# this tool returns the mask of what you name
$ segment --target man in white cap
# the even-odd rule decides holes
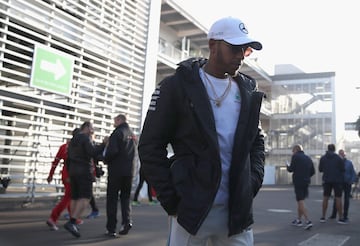
[[[260,109],[264,93],[260,92],[254,79],[238,71],[245,57],[251,54],[252,49],[260,50],[262,45],[248,36],[248,32],[243,22],[236,18],[228,17],[216,21],[211,27],[208,35],[210,54],[208,59],[194,58],[181,62],[174,75],[164,79],[155,90],[147,113],[139,143],[139,154],[146,178],[156,191],[158,198],[170,219],[170,232],[168,246],[205,245],[210,241],[212,246],[227,245],[253,245],[253,232],[251,228],[253,222],[252,207],[253,199],[261,187],[264,174],[264,137],[259,122]],[[168,158],[167,147],[170,143],[175,155]]]

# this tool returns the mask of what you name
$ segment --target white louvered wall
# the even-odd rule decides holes
[[[33,195],[36,188],[37,196],[41,190],[45,196],[59,191],[54,184],[48,186],[46,179],[53,158],[59,146],[69,138],[72,130],[86,120],[93,121],[95,128],[96,140],[101,141],[103,137],[109,135],[113,129],[113,117],[120,112],[128,115],[128,122],[137,135],[140,130],[148,23],[151,0],[0,0],[0,172],[0,177],[11,177],[12,181],[6,196]],[[74,63],[71,91],[70,95],[63,95],[31,87],[30,84],[34,47],[39,44],[44,45],[73,57]],[[101,188],[104,182],[104,178],[98,184]]]

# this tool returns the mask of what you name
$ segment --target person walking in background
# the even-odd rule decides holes
[[[88,219],[93,219],[99,217],[100,214],[99,209],[96,203],[94,195],[92,195],[89,202],[91,208],[91,212],[85,217]]]
[[[335,153],[335,144],[329,144],[325,155],[320,158],[319,167],[319,172],[323,173],[322,179],[323,183],[323,194],[322,213],[322,217],[320,218],[320,222],[323,223],[326,221],[326,213],[328,205],[328,201],[331,194],[332,190],[334,190],[334,192],[336,207],[339,216],[338,223],[345,224],[346,222],[343,217],[342,208],[342,200],[341,202],[342,193],[343,177],[345,169],[344,168],[344,163],[340,156]]]
[[[92,195],[89,202],[91,208],[91,212],[85,217],[88,219],[92,219],[97,218],[100,214],[98,206],[97,206],[94,194],[92,192]],[[96,172],[97,164],[98,166],[98,160],[96,159],[94,159],[92,160],[93,164],[92,170],[93,176],[93,182],[96,182],[96,178],[100,178]]]
[[[136,189],[134,195],[133,202],[132,204],[136,206],[136,205],[140,205],[140,202],[138,201],[138,197],[141,189],[145,181],[147,184],[147,190],[148,200],[150,204],[156,204],[158,203],[154,201],[152,197],[152,192],[150,184],[147,182],[146,181],[145,176],[143,170],[140,163],[139,178],[139,182]]]
[[[348,222],[349,221],[348,216],[348,214],[350,202],[351,189],[352,185],[356,180],[357,176],[353,166],[353,163],[349,160],[346,157],[345,151],[341,148],[338,153],[341,158],[343,159],[344,163],[344,170],[345,168],[344,174],[344,178],[342,186],[344,194],[343,215],[344,222]],[[331,219],[335,219],[336,217],[337,211],[336,204],[336,200],[334,200],[332,213],[330,217]]]
[[[359,186],[360,172],[358,172],[354,183],[352,188],[351,197],[357,199],[359,194]]]
[[[94,132],[93,123],[86,121],[80,126],[80,132],[72,138],[68,146],[68,160],[71,189],[71,209],[70,220],[63,227],[75,237],[80,237],[80,233],[76,223],[76,220],[81,217],[81,216],[88,205],[93,193],[92,187],[93,177],[92,159],[102,152],[105,146],[105,142],[99,145],[94,145],[92,138]]]
[[[110,136],[108,144],[105,153],[105,162],[108,166],[108,177],[106,201],[106,214],[107,218],[106,227],[107,230],[106,235],[112,237],[116,236],[117,215],[119,192],[120,194],[120,198],[122,219],[121,223],[122,227],[119,232],[120,235],[126,235],[132,227],[130,198],[134,168],[135,140],[135,137],[129,126],[125,115],[119,114],[114,119],[114,130]]]
[[[293,147],[292,152],[293,154],[291,160],[290,165],[287,166],[287,170],[293,173],[292,178],[296,197],[298,217],[292,223],[292,225],[297,226],[303,226],[302,220],[302,216],[305,220],[305,224],[304,229],[310,229],[313,225],[309,219],[308,212],[305,205],[305,200],[308,196],[309,192],[308,188],[311,181],[311,177],[315,174],[315,170],[313,162],[309,156],[304,153],[302,145],[298,144]]]
[[[50,216],[46,223],[50,228],[52,230],[58,230],[57,223],[59,217],[63,211],[67,208],[69,215],[70,213],[71,190],[67,164],[67,150],[70,139],[60,146],[56,155],[52,163],[52,165],[47,178],[47,182],[49,183],[53,180],[53,176],[57,167],[61,160],[63,160],[63,164],[61,172],[61,178],[64,188],[64,194],[59,203],[53,208]],[[72,136],[76,135],[80,130],[79,128],[75,128],[72,132]]]
[[[227,17],[218,20],[212,25],[208,34],[209,58],[191,58],[180,63],[175,73],[161,81],[153,94],[141,134],[138,148],[141,163],[147,180],[156,191],[157,197],[170,219],[170,228],[168,245],[173,246],[195,245],[204,246],[210,241],[212,246],[227,245],[254,245],[252,226],[253,222],[252,209],[253,200],[262,185],[264,174],[264,162],[265,158],[264,137],[259,120],[260,110],[264,93],[259,91],[255,80],[238,71],[243,61],[254,49],[258,50],[262,49],[261,43],[250,38],[244,23],[237,18]],[[167,149],[169,143],[175,154],[170,158]]]
[[[99,161],[103,161],[103,157],[102,153],[97,156],[97,157],[92,159],[92,168],[93,178],[93,182],[96,182],[96,178],[99,178],[104,175],[104,172],[101,167],[99,163]],[[94,194],[93,193],[89,202],[91,208],[91,212],[85,217],[88,219],[92,219],[97,218],[100,214],[100,212],[98,206],[97,206]],[[104,141],[107,142],[108,140],[107,136],[106,138],[105,136]],[[92,137],[94,138],[94,134]],[[95,142],[93,139],[94,143],[95,145]]]

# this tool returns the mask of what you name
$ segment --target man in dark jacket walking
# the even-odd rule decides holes
[[[342,195],[342,186],[345,168],[344,167],[344,163],[341,157],[335,153],[335,144],[329,144],[326,154],[321,157],[319,164],[319,172],[323,172],[322,182],[323,180],[323,196],[322,213],[322,217],[320,218],[320,222],[323,223],[326,221],[326,213],[328,205],[328,201],[332,191],[334,189],[334,193],[337,212],[338,210],[339,218],[338,223],[342,224],[346,223],[342,215],[342,203],[341,199]]]
[[[312,227],[312,223],[309,219],[307,210],[305,206],[305,200],[308,196],[308,187],[310,183],[312,177],[315,173],[314,164],[310,157],[305,154],[301,145],[298,144],[293,147],[292,151],[293,153],[290,165],[286,167],[288,171],[293,173],[292,178],[293,178],[293,182],[298,208],[298,218],[291,223],[295,226],[303,226],[301,219],[303,216],[305,220],[305,229],[309,229]]]
[[[67,163],[69,170],[71,189],[71,216],[69,221],[64,226],[66,230],[76,237],[80,237],[80,233],[75,221],[79,219],[88,205],[93,193],[92,188],[93,178],[92,163],[92,159],[102,152],[106,143],[106,139],[104,139],[102,144],[98,145],[94,145],[92,138],[94,131],[93,123],[86,121],[80,126],[80,133],[74,135],[68,146],[68,154]]]
[[[264,138],[259,122],[260,109],[264,94],[258,91],[256,81],[238,71],[245,57],[249,55],[253,49],[260,50],[263,45],[247,36],[248,32],[243,22],[236,18],[229,17],[220,19],[213,24],[208,34],[210,55],[208,60],[193,58],[179,64],[175,74],[163,80],[153,94],[139,142],[139,155],[146,178],[155,190],[159,201],[170,217],[170,233],[168,245],[172,246],[195,245],[206,245],[209,240],[213,246],[224,245],[253,245],[253,232],[250,227],[253,223],[252,207],[253,199],[262,185],[264,173]],[[168,143],[174,152],[172,158],[168,152]]]
[[[338,153],[341,158],[343,159],[344,163],[344,170],[345,168],[344,174],[343,189],[344,197],[343,202],[344,200],[343,209],[343,219],[346,224],[349,220],[348,215],[350,202],[351,188],[353,183],[355,183],[356,179],[356,173],[354,169],[352,161],[346,158],[345,150],[341,149],[340,149]],[[328,218],[332,219],[336,218],[337,211],[336,206],[336,200],[334,200],[333,206],[333,210],[331,216]]]
[[[130,198],[132,183],[134,164],[135,142],[135,138],[126,120],[126,115],[119,114],[114,119],[114,126],[115,128],[109,139],[109,141],[105,151],[105,162],[108,166],[108,176],[107,193],[106,208],[107,220],[106,227],[108,236],[115,237],[116,235],[117,213],[117,206],[119,194],[120,192],[120,197],[122,220],[122,228],[118,233],[123,235],[127,234],[132,227],[131,215]]]

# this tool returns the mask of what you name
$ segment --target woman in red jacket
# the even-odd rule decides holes
[[[56,224],[59,217],[66,207],[70,215],[71,188],[70,185],[70,181],[68,171],[66,164],[68,143],[71,141],[69,139],[65,144],[61,145],[53,161],[49,174],[47,178],[48,183],[52,182],[54,172],[60,161],[63,160],[63,165],[61,173],[62,175],[62,180],[64,187],[64,196],[60,201],[53,209],[51,213],[50,218],[46,222],[50,229],[55,230],[59,230]],[[75,128],[72,133],[73,137],[78,131],[79,133],[79,128]]]

